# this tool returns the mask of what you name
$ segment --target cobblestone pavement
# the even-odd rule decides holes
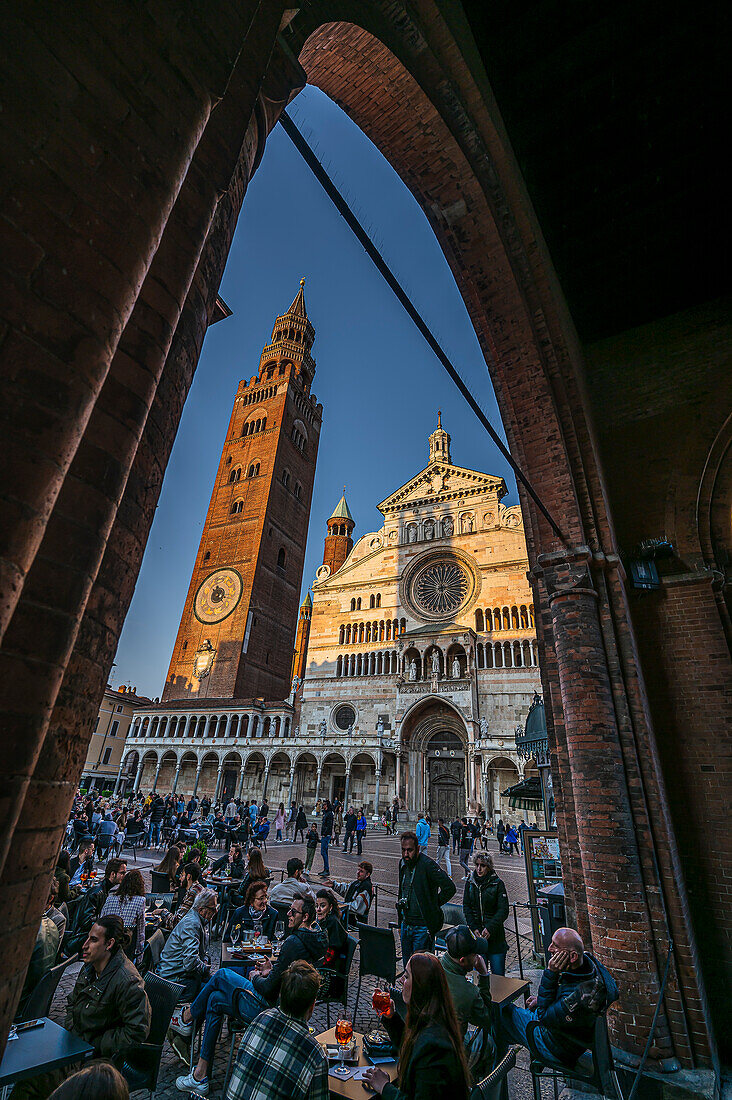
[[[360,858],[370,859],[374,867],[373,880],[378,885],[378,925],[383,928],[396,919],[395,907],[400,849],[398,837],[386,835],[381,831],[367,834],[362,856],[343,853],[340,847],[330,846],[330,876],[339,881],[352,881]],[[523,858],[511,857],[498,853],[496,842],[491,840],[489,849],[499,874],[505,881],[510,902],[526,902],[527,894]],[[172,1100],[183,1095],[176,1090],[175,1079],[185,1069],[166,1042],[163,1053],[156,1097],[160,1100]],[[265,862],[277,881],[291,855],[304,856],[304,845],[285,842],[270,844],[265,855]],[[512,1073],[509,1082],[510,1100],[527,1100],[532,1095],[527,1056],[522,1052],[517,1070]],[[222,1095],[230,1038],[224,1027],[211,1082],[210,1096],[216,1098]],[[356,1029],[362,1032],[377,1021],[370,1008],[374,981],[366,976],[362,983],[360,1002],[355,1018]],[[540,971],[531,969],[534,965],[530,944],[529,920],[519,917],[519,937],[526,975],[535,991]],[[66,998],[76,979],[81,964],[73,964],[64,975],[50,1012],[52,1018],[62,1023]],[[135,863],[130,856],[130,867],[138,867],[149,885],[151,868],[159,862],[163,852],[141,850]],[[518,976],[518,958],[512,913],[506,928],[509,947],[507,974]],[[349,982],[349,1015],[353,1016],[358,976],[358,955],[357,951]],[[456,857],[452,862],[452,876],[457,888],[454,902],[461,903],[463,872]],[[326,1029],[326,1009],[318,1005],[311,1022],[318,1032]],[[318,850],[310,879],[315,888],[319,887],[322,863]],[[220,941],[213,940],[211,953],[215,961],[220,956]],[[436,851],[434,837],[427,853],[434,858]],[[337,1017],[337,1005],[331,1012],[331,1025]],[[548,1099],[550,1086],[545,1082],[543,1095]]]

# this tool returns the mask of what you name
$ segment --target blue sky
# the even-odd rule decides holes
[[[518,503],[513,474],[280,127],[276,127],[244,202],[220,291],[234,315],[209,329],[173,449],[137,586],[121,637],[111,684],[130,683],[152,698],[161,694],[238,382],[255,374],[276,315],[286,310],[305,276],[307,310],[317,333],[313,353],[318,364],[313,389],[324,411],[303,581],[303,596],[322,558],[325,524],[346,484],[348,502],[357,525],[355,538],[382,525],[376,505],[427,464],[427,438],[441,408],[443,425],[451,434],[454,463],[505,477],[510,492],[504,503]],[[330,172],[495,425],[501,424],[486,366],[454,279],[420,207],[384,158],[347,116],[317,89],[307,87],[288,110]]]

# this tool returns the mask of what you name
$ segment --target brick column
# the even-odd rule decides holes
[[[617,1035],[625,1050],[641,1053],[659,990],[657,963],[653,947],[653,934],[639,854],[603,637],[598,612],[598,596],[586,561],[579,553],[576,558],[553,559],[536,570],[545,585],[550,613],[563,712],[567,755],[573,790],[575,819],[565,822],[569,843],[578,849],[586,895],[591,949],[614,974],[620,989],[620,1005],[613,1014]],[[665,1014],[662,1009],[651,1054],[656,1059],[668,1059],[672,1053]]]

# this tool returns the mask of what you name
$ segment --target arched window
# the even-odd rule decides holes
[[[369,607],[371,609],[375,608],[375,598],[374,594],[371,594],[370,599]]]
[[[377,592],[376,599],[376,607],[379,608],[381,607],[381,594]]]
[[[262,420],[261,425],[261,429],[262,431],[266,430],[266,426],[267,420],[266,415]]]
[[[258,462],[250,465],[247,473],[247,477],[250,478],[258,476],[260,471],[260,463]]]
[[[483,632],[484,628],[484,624],[483,613],[481,609],[477,609],[475,613],[475,627],[477,632]]]
[[[286,489],[289,487],[290,479],[290,473],[288,470],[284,470],[282,474],[282,482]]]
[[[235,514],[240,513],[243,509],[243,500],[237,500],[232,503],[231,508],[231,514]]]
[[[401,620],[400,627],[400,633],[404,633],[406,630],[406,619],[402,618]]]
[[[277,564],[278,568],[283,569],[285,568],[287,555],[284,547],[281,547],[278,554]]]
[[[338,656],[336,664],[336,677],[341,677],[342,673],[342,666],[343,660],[342,656]]]
[[[525,605],[521,605],[520,610],[520,621],[522,629],[528,629],[528,616],[527,609]]]
[[[512,606],[511,611],[511,622],[512,628],[518,630],[519,628],[519,617],[518,610],[516,606]]]
[[[298,500],[301,500],[302,492],[302,487],[300,483],[296,482],[293,490],[295,498]]]
[[[352,598],[350,602],[350,610],[353,611],[356,609],[356,602],[355,598]]]
[[[344,644],[345,636],[345,626],[341,624],[339,631],[339,644]]]
[[[356,602],[356,608],[357,610],[361,610],[361,598],[359,597]]]
[[[508,607],[504,607],[502,610],[502,627],[505,631],[510,629],[510,616]]]
[[[499,608],[494,608],[493,615],[493,627],[494,631],[501,631],[501,614]]]
[[[493,631],[493,617],[491,609],[485,609],[485,631]]]
[[[208,561],[209,560],[211,556],[211,552],[210,551],[206,551],[204,555],[204,562]]]

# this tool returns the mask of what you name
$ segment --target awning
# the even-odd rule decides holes
[[[543,805],[543,798],[540,778],[532,776],[510,787],[502,792],[502,797],[509,797],[509,805],[511,809],[534,809]]]

